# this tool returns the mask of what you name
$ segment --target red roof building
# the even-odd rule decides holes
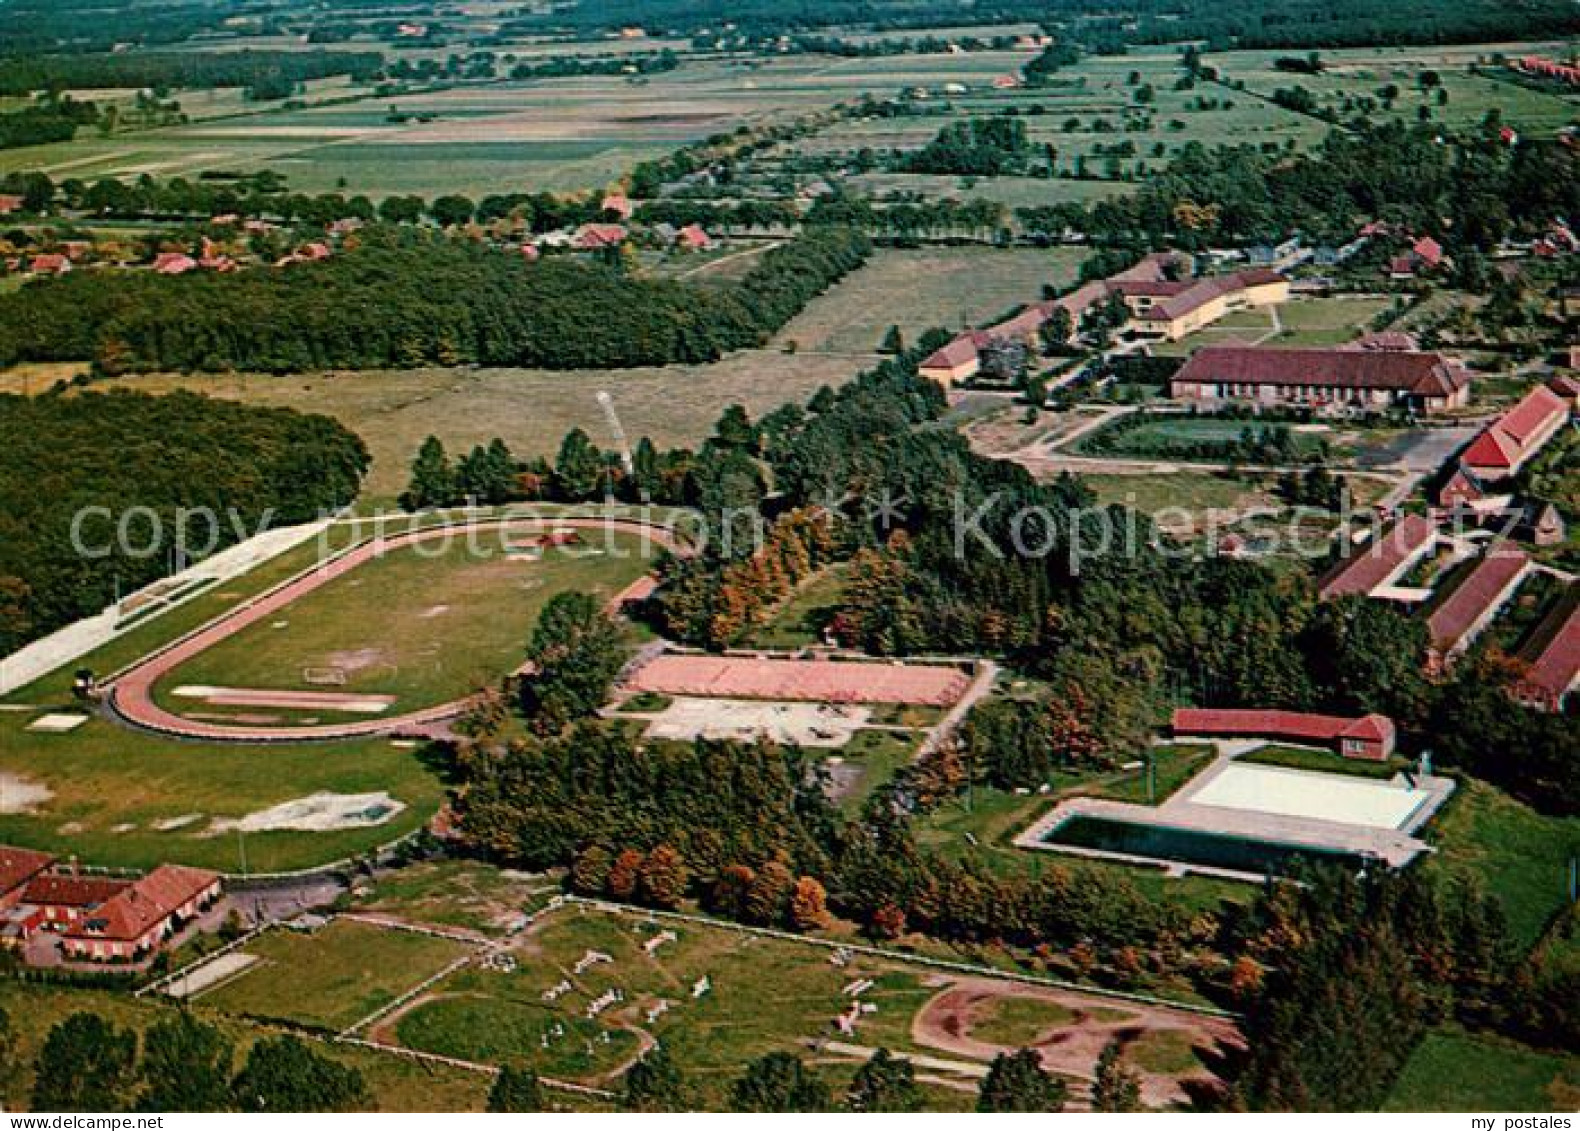
[[[68,928],[61,945],[67,958],[97,961],[134,961],[152,952],[221,896],[221,879],[216,873],[177,865],[163,865],[118,892]]]
[[[1428,519],[1418,515],[1406,515],[1360,548],[1342,558],[1318,582],[1318,596],[1325,601],[1345,596],[1369,596],[1393,582],[1436,545],[1437,527]]]
[[[1310,348],[1270,348],[1246,346],[1209,346],[1198,350],[1170,381],[1170,396],[1191,401],[1248,401],[1259,404],[1304,406],[1333,411],[1354,409],[1378,411],[1398,407],[1429,413],[1461,407],[1469,401],[1470,377],[1462,367],[1439,353]]]
[[[1524,654],[1529,664],[1528,672],[1516,691],[1517,697],[1529,705],[1552,712],[1563,710],[1568,697],[1580,681],[1580,583],[1571,582],[1563,598],[1536,630]]]
[[[40,913],[38,918],[39,924],[68,925],[94,911],[114,896],[131,885],[130,880],[65,871],[44,873],[34,878],[25,888],[21,902],[36,907]]]
[[[1559,374],[1551,378],[1547,384],[1548,388],[1567,402],[1572,412],[1580,410],[1580,378],[1565,374]]]
[[[709,250],[715,242],[699,224],[694,223],[685,226],[676,235],[676,244],[685,250],[696,251]]]
[[[1179,736],[1270,739],[1326,747],[1347,758],[1384,761],[1394,753],[1397,731],[1391,719],[1375,714],[1352,718],[1279,710],[1211,709],[1179,709],[1172,716],[1172,731]]]
[[[1478,435],[1460,456],[1460,463],[1483,481],[1495,481],[1513,476],[1560,431],[1570,416],[1571,404],[1548,386],[1537,386],[1514,407]]]
[[[1511,64],[1513,68],[1532,75],[1571,85],[1580,85],[1580,68],[1560,63],[1544,57],[1528,55]]]
[[[597,250],[617,247],[627,239],[627,230],[623,225],[607,223],[585,224],[576,232],[571,245],[578,250]]]
[[[0,194],[0,215],[8,215],[21,211],[25,201],[24,196],[13,194]]]
[[[1427,660],[1428,670],[1435,674],[1446,671],[1492,621],[1519,587],[1531,565],[1531,560],[1522,550],[1498,543],[1473,563],[1462,569],[1436,594],[1425,613],[1430,642]]]
[[[153,265],[152,269],[157,273],[171,276],[184,274],[199,268],[199,262],[188,254],[176,252],[166,252],[158,255]]]
[[[623,222],[631,219],[634,213],[634,204],[622,193],[609,193],[604,196],[600,205],[600,209],[603,213],[618,216]]]
[[[989,336],[985,333],[972,331],[960,335],[923,360],[919,366],[919,374],[940,384],[947,388],[960,381],[968,380],[980,370],[980,349]]]
[[[26,849],[0,845],[0,911],[8,910],[21,902],[25,889],[33,879],[52,865],[55,858],[49,854]]]
[[[63,275],[72,271],[72,266],[68,258],[64,254],[47,253],[35,256],[30,263],[30,269],[34,274],[49,275]]]

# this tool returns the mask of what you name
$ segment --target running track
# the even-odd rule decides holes
[[[152,695],[154,684],[186,661],[249,626],[274,615],[297,599],[381,554],[424,541],[493,530],[587,529],[639,535],[679,555],[691,551],[670,529],[620,518],[547,518],[497,519],[471,524],[454,524],[372,539],[311,570],[289,580],[143,658],[114,679],[104,700],[114,716],[134,727],[180,738],[251,743],[327,740],[416,732],[462,714],[470,702],[468,697],[395,717],[307,726],[271,727],[236,726],[186,719],[159,706]]]

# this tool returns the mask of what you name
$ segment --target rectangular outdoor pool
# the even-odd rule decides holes
[[[1143,824],[1077,814],[1067,818],[1048,831],[1043,842],[1053,846],[1067,846],[1173,863],[1217,868],[1260,875],[1284,874],[1301,862],[1336,864],[1358,870],[1366,862],[1355,854],[1312,846],[1298,846],[1172,827]]]

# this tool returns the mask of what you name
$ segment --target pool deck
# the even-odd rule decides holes
[[[1237,763],[1226,753],[1162,805],[1155,807],[1100,798],[1079,797],[1062,800],[1013,839],[1016,847],[1123,861],[1223,877],[1259,881],[1264,878],[1261,874],[1078,846],[1050,844],[1046,839],[1052,830],[1070,817],[1082,816],[1164,828],[1277,843],[1284,846],[1350,854],[1377,859],[1396,869],[1405,866],[1432,847],[1412,835],[1433,817],[1456,788],[1452,780],[1435,776],[1416,779],[1415,786],[1426,795],[1397,829],[1197,803],[1193,799]],[[1339,776],[1300,770],[1282,770],[1288,774],[1316,779]]]

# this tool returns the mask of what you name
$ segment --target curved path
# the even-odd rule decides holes
[[[271,727],[235,726],[188,719],[162,708],[153,698],[153,688],[159,680],[191,658],[249,626],[271,616],[308,593],[380,555],[421,542],[490,530],[596,530],[638,535],[677,554],[688,554],[691,548],[670,529],[621,518],[536,517],[499,519],[438,526],[368,540],[332,559],[286,581],[148,655],[117,675],[108,687],[105,702],[112,716],[134,727],[181,738],[250,743],[329,740],[415,732],[461,715],[472,700],[468,697],[394,717],[313,725]]]

